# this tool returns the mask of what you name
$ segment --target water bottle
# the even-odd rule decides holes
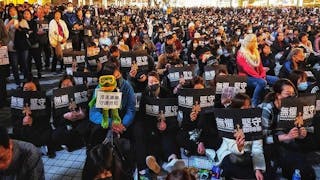
[[[294,173],[292,177],[292,180],[301,180],[300,170],[299,169],[295,169]]]

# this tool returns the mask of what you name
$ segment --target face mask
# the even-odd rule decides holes
[[[14,19],[17,19],[19,17],[16,15],[11,17]]]
[[[238,31],[237,30],[236,35],[240,36],[242,34],[240,33],[242,32]]]
[[[125,38],[129,38],[129,35],[127,34],[124,35]]]
[[[31,14],[33,15],[34,14],[34,10],[30,10]]]
[[[158,84],[154,84],[150,86],[149,85],[150,90],[154,92],[155,91],[159,88],[160,88],[160,85]]]
[[[217,51],[218,56],[219,55],[222,55],[223,53],[223,51],[220,47]]]
[[[298,86],[298,90],[301,91],[305,91],[308,87],[308,83],[306,82],[301,82],[303,83],[299,83]]]
[[[132,33],[131,36],[134,37],[137,35],[134,33]]]
[[[216,38],[217,41],[221,41],[221,37],[219,36],[217,37]]]
[[[85,14],[86,19],[87,18],[90,18],[91,16],[91,14]]]
[[[67,7],[67,11],[69,12],[73,12],[73,7]]]
[[[250,29],[248,31],[249,34],[253,33],[253,31],[254,30]]]

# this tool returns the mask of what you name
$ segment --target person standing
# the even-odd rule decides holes
[[[60,11],[56,11],[54,14],[54,19],[50,21],[49,26],[49,41],[51,45],[53,48],[54,56],[53,56],[51,72],[55,72],[56,70],[57,61],[59,60],[61,64],[61,71],[63,67],[62,56],[62,46],[64,46],[69,36],[69,31],[66,24],[61,18],[61,13]]]
[[[0,65],[0,100],[1,98],[0,104],[0,108],[4,107],[6,105],[7,101],[6,82],[6,77],[8,77],[10,75],[9,68],[7,65]],[[4,25],[4,23],[0,18],[0,48],[7,45],[9,39],[7,30],[6,29]]]
[[[17,9],[13,6],[12,6],[8,8],[9,18],[6,19],[4,23],[5,26],[9,36],[8,45],[8,50],[9,60],[12,71],[15,81],[16,85],[20,86],[21,80],[20,82],[19,74],[18,61],[18,57],[16,49],[14,47],[15,32],[16,30],[19,26],[18,17],[18,13]]]

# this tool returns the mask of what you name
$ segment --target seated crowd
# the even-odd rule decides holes
[[[66,148],[69,152],[85,147],[88,152],[81,179],[132,179],[135,168],[140,179],[150,179],[153,174],[157,175],[163,170],[169,173],[167,179],[196,179],[181,156],[201,156],[209,158],[213,165],[222,168],[222,176],[226,178],[251,179],[276,179],[278,167],[282,168],[282,176],[291,179],[296,170],[300,170],[301,179],[317,179],[312,164],[307,158],[307,154],[320,149],[319,125],[318,121],[319,115],[315,112],[312,120],[313,132],[309,131],[307,127],[299,126],[284,130],[278,128],[282,99],[317,93],[319,89],[320,67],[320,38],[318,9],[310,8],[241,8],[237,9],[225,8],[170,8],[166,10],[158,8],[114,7],[100,8],[92,6],[75,7],[70,3],[54,7],[47,4],[42,6],[25,3],[17,6],[11,4],[0,8],[0,48],[6,47],[9,63],[0,64],[0,107],[8,106],[6,84],[11,70],[19,95],[36,93],[41,94],[43,91],[39,81],[43,79],[43,70],[48,70],[50,66],[55,75],[63,74],[57,87],[51,92],[46,93],[44,106],[40,113],[36,113],[25,103],[18,113],[11,103],[13,133],[8,135],[5,128],[0,128],[0,179],[11,177],[18,179],[44,179],[43,163],[36,147],[47,146],[46,155],[50,158],[55,158],[56,152]],[[213,93],[217,88],[217,76],[226,77],[232,75],[245,78],[247,86],[245,93],[236,91],[233,95],[215,94],[213,109],[244,109],[261,108],[261,139],[247,140],[244,133],[235,132],[233,138],[222,137],[218,130],[214,111],[202,111],[196,102],[189,111],[176,110],[175,116],[167,116],[161,110],[154,116],[148,111],[150,100],[177,99],[183,89],[203,90],[209,87]],[[87,99],[84,104],[79,105],[76,97],[68,103],[65,110],[59,109],[55,95],[58,90],[65,90],[68,94],[80,85],[85,85]],[[117,110],[98,106],[98,93],[102,91],[121,92],[121,101]],[[191,76],[183,73],[177,76],[171,74],[181,68],[189,68],[192,72]],[[70,64],[66,59],[71,52],[85,57],[83,62],[74,57]],[[208,67],[214,68],[214,77],[208,80],[206,76]],[[34,60],[37,71],[37,78],[32,75],[32,60]],[[86,74],[79,83],[79,73]],[[139,59],[139,53],[143,53],[144,58]],[[60,71],[57,71],[57,63],[60,63]],[[20,71],[25,79],[20,79]]]

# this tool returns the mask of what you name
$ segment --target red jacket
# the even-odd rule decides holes
[[[238,74],[244,76],[248,76],[256,78],[264,78],[266,77],[266,73],[263,67],[262,63],[261,61],[258,67],[254,67],[247,63],[246,59],[245,58],[242,54],[243,53],[239,51],[237,54],[237,58],[236,58],[238,70]]]

